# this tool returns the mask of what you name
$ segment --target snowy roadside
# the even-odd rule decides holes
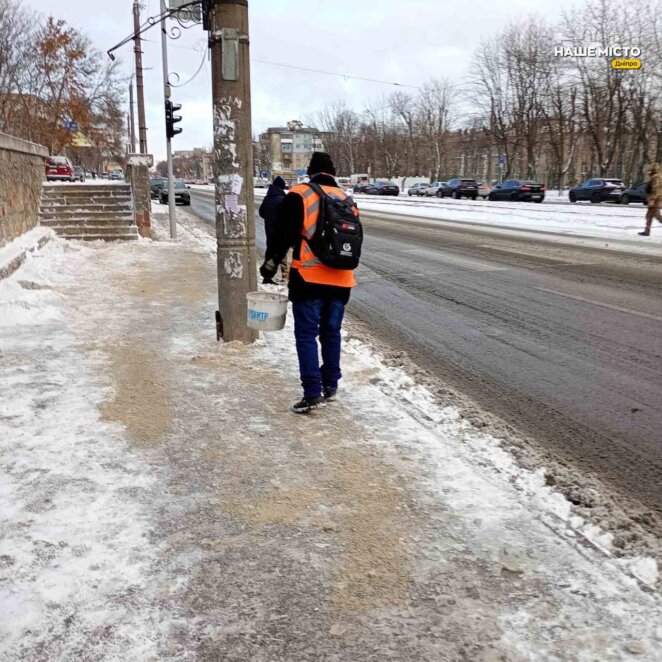
[[[640,204],[626,207],[606,204],[595,205],[580,203],[573,205],[542,205],[534,203],[519,203],[461,200],[418,200],[414,199],[376,200],[370,196],[359,196],[357,203],[362,210],[373,212],[383,212],[426,219],[478,223],[500,228],[560,234],[570,237],[592,237],[601,239],[622,241],[632,248],[655,245],[658,249],[662,239],[662,225],[656,223],[650,237],[644,238],[636,234],[644,228],[645,208]]]
[[[545,485],[542,474],[522,471],[488,432],[475,430],[455,408],[438,409],[430,393],[400,370],[386,366],[369,345],[349,337],[345,345],[343,400],[309,417],[293,417],[286,409],[299,392],[291,326],[249,347],[216,344],[213,334],[215,240],[204,226],[180,211],[177,243],[168,241],[164,211],[155,206],[157,241],[87,245],[55,239],[0,286],[0,456],[2,479],[0,574],[0,652],[5,660],[78,659],[370,660],[586,660],[657,659],[662,642],[662,601],[655,590],[656,568],[651,559],[611,559],[608,538],[575,519],[567,502]]]

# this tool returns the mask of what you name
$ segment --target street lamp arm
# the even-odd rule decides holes
[[[125,45],[153,27],[160,24],[165,19],[177,14],[182,11],[200,4],[202,0],[191,0],[191,1],[176,8],[172,9],[167,9],[155,16],[148,17],[138,30],[133,32],[128,36],[107,51],[109,58],[113,61],[115,60],[114,51]]]

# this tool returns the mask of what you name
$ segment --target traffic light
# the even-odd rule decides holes
[[[173,113],[181,109],[181,104],[173,104],[169,99],[165,101],[166,131],[167,137],[170,139],[182,132],[182,128],[173,126],[183,118]]]

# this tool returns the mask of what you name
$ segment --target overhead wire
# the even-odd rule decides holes
[[[376,79],[341,73],[322,70],[296,65],[275,62],[254,58],[250,58],[254,62],[294,69],[320,74],[362,81],[388,85],[399,87],[404,87],[416,89],[420,89],[420,87],[414,85]]]

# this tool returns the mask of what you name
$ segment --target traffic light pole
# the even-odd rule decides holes
[[[246,294],[257,289],[253,179],[249,47],[248,0],[211,0],[210,40],[212,51],[212,79],[214,146],[213,164],[216,193],[216,224],[219,309],[217,319],[219,335],[226,341],[241,341],[247,343],[254,341],[258,334],[247,326],[247,307]]]
[[[167,175],[168,177],[168,197],[169,215],[170,235],[171,239],[176,239],[177,232],[176,227],[175,197],[174,190],[174,181],[172,157],[171,140],[167,128],[166,130]],[[161,13],[164,17],[161,22],[162,60],[164,92],[164,106],[170,99],[171,91],[169,81],[166,22],[165,16],[166,8],[165,0],[160,0]]]

